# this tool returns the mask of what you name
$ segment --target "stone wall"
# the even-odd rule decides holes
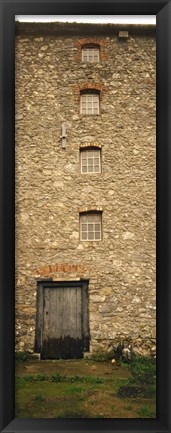
[[[16,37],[16,348],[34,350],[36,310],[36,282],[38,278],[52,278],[56,280],[69,280],[89,277],[89,303],[90,351],[109,350],[120,342],[131,343],[135,352],[144,353],[152,353],[155,349],[155,337],[156,322],[155,318],[156,302],[155,261],[156,257],[155,244],[156,219],[155,198],[156,136],[155,97],[156,53],[155,28],[148,33],[142,25],[137,34],[133,25],[129,30],[129,37],[124,39],[119,38],[116,26],[111,26],[103,33],[103,28],[93,24],[85,33],[82,25],[65,25],[60,35],[60,24],[55,24],[59,32],[41,32],[41,26],[36,34],[36,24],[31,23],[27,32],[18,31]],[[81,242],[79,234],[79,212],[83,209],[98,208],[102,209],[103,240],[98,242]],[[80,174],[80,147],[95,144],[101,148],[102,170],[100,174]],[[79,102],[80,88],[98,88],[100,92],[100,115],[80,115]],[[98,63],[86,63],[81,61],[80,41],[88,39],[102,45],[102,56]],[[61,129],[63,122],[67,122],[67,141],[66,148],[62,148]]]

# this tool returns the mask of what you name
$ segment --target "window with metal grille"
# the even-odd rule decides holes
[[[102,213],[100,212],[94,212],[92,213],[84,213],[80,214],[80,237],[81,241],[98,241],[102,240]]]
[[[80,94],[80,110],[81,114],[86,114],[91,115],[91,114],[95,115],[96,113],[98,116],[99,112],[99,94],[97,93],[93,93],[87,92]]]
[[[82,50],[82,61],[87,62],[98,62],[99,60],[99,47],[95,46],[96,47],[83,47]]]
[[[100,173],[101,171],[101,153],[99,148],[92,148],[88,149],[81,149],[81,156],[81,173]]]

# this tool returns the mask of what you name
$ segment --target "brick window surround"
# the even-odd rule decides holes
[[[88,62],[92,63],[99,62],[100,58],[100,47],[97,45],[87,44],[89,45],[86,45],[82,46],[82,61],[84,62]]]
[[[93,90],[89,90],[89,89],[82,92],[80,92],[80,114],[94,115],[98,115],[100,112],[100,97],[99,92],[96,91],[92,89]]]
[[[108,91],[107,87],[104,84],[100,83],[93,83],[87,82],[83,84],[75,84],[72,89],[74,98],[76,103],[79,105],[79,112],[80,110],[80,96],[85,93],[87,93],[98,94],[100,103],[102,102],[104,96]]]
[[[84,174],[96,174],[101,173],[101,152],[100,148],[96,147],[90,147],[88,148],[81,148],[80,151],[80,163],[81,173]]]
[[[92,45],[100,47],[99,48],[99,61],[104,61],[108,60],[107,50],[108,46],[108,42],[106,39],[97,37],[86,37],[84,38],[75,40],[74,43],[74,44],[77,49],[75,60],[81,62],[82,60],[82,48],[84,48],[84,46]]]

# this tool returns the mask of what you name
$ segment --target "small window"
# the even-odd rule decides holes
[[[90,46],[86,47],[83,47],[82,50],[82,61],[87,62],[99,62],[99,47],[97,46]]]
[[[80,110],[81,114],[94,115],[98,115],[99,113],[99,95],[100,94],[91,92],[91,93],[87,91],[87,94],[86,92],[81,94],[80,97]]]
[[[81,149],[81,173],[100,173],[101,171],[101,153],[99,148],[91,148],[89,149]]]
[[[95,212],[93,213],[86,213],[80,214],[80,237],[81,241],[100,241],[102,238],[102,216],[101,212]]]

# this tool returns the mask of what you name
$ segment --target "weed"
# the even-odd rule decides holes
[[[51,376],[51,380],[54,382],[61,382],[80,383],[84,383],[97,384],[104,383],[104,379],[102,378],[90,376],[77,376],[79,375],[71,376],[62,376],[58,374]]]
[[[54,382],[61,382],[80,383],[97,384],[104,383],[104,379],[99,377],[87,376],[77,376],[79,375],[71,376],[62,376],[58,374],[57,375],[53,375],[51,376],[52,378],[51,380]]]
[[[148,417],[152,418],[156,418],[156,414],[154,410],[149,409],[149,407],[147,406],[142,406],[137,412],[137,414],[141,417],[145,418]]]
[[[123,360],[119,360],[119,365],[124,369],[128,369],[129,367],[130,362],[126,362],[128,363],[121,361]]]
[[[100,384],[104,383],[105,379],[99,377],[89,376],[77,376],[79,375],[71,376],[67,376],[65,375],[63,376],[57,373],[55,375],[51,375],[51,376],[39,374],[26,375],[22,377],[16,377],[16,383],[33,382],[45,381],[49,381],[59,383],[65,382],[74,383],[78,383],[96,384]]]
[[[24,377],[18,377],[18,375],[15,379],[15,382],[17,386],[23,386],[23,385],[25,382],[24,378],[25,379]]]
[[[38,401],[39,402],[44,401],[44,396],[43,398],[42,394],[37,394],[33,399],[33,401]]]
[[[46,375],[38,374],[31,374],[33,375],[17,376],[16,377],[16,384],[22,385],[23,384],[26,382],[33,382],[48,381],[50,380],[50,376]]]
[[[152,385],[151,384],[148,388],[147,386],[148,394],[148,398],[155,398],[156,396],[156,384]]]
[[[66,381],[68,382],[68,381],[72,383],[81,382],[82,382],[82,377],[81,377],[78,375],[73,375],[75,376],[66,377]]]
[[[57,374],[51,376],[51,380],[52,382],[61,383],[62,381],[62,377],[59,373],[55,373]],[[63,376],[63,380],[64,382],[64,378]]]
[[[103,384],[105,381],[105,379],[99,377],[89,376],[84,376],[86,377],[82,377],[84,383],[95,384]]]
[[[27,375],[23,378],[28,382],[35,382],[44,381],[48,381],[50,378],[50,376],[46,375],[38,374],[34,374],[36,375]]]
[[[83,392],[82,388],[79,386],[75,386],[71,385],[69,389],[68,387],[68,393],[71,394],[79,393]]]
[[[131,362],[130,361],[129,368],[135,382],[138,383],[145,385],[154,385],[156,381],[156,360],[153,358],[136,356]]]
[[[129,378],[125,384],[119,388],[118,392],[118,396],[126,398],[129,397],[144,397],[146,398],[155,397],[156,393],[156,360],[152,358],[140,356],[134,358],[127,364],[132,376],[133,377]]]
[[[33,359],[33,355],[30,352],[26,351],[17,351],[19,352],[15,352],[15,360],[18,362],[25,362],[29,361]]]
[[[79,401],[83,401],[81,402],[85,401],[85,396],[78,396],[77,399]]]
[[[46,381],[50,379],[50,376],[41,374],[37,374],[36,376],[35,374],[35,380],[38,381]]]
[[[88,418],[89,416],[85,410],[83,409],[78,409],[77,411],[71,410],[66,410],[57,415],[57,418]]]
[[[125,409],[129,411],[133,409],[134,408],[130,405],[126,405],[128,406],[125,406]]]
[[[28,371],[23,362],[17,366],[16,371],[18,375],[16,378],[16,417],[23,418],[36,418],[38,413],[40,418],[81,418],[125,418],[129,416],[134,418],[153,417],[155,413],[155,384],[151,384],[145,385],[141,383],[142,379],[142,374],[140,374],[140,382],[136,382],[135,376],[131,373],[134,369],[135,364],[128,363],[127,371],[118,366],[116,370],[112,368],[111,363],[98,363],[94,372],[91,367],[94,366],[95,362],[86,365],[83,372],[83,362],[73,361],[63,363],[56,361],[54,365],[49,362],[35,363],[34,361]],[[123,395],[117,395],[118,388],[126,386]],[[142,406],[148,406],[149,412],[144,409],[137,413]],[[150,398],[145,400],[147,393]],[[140,373],[143,369],[139,366]],[[145,396],[141,391],[146,392]],[[130,392],[134,394],[130,396]],[[108,374],[106,378],[106,371]]]

